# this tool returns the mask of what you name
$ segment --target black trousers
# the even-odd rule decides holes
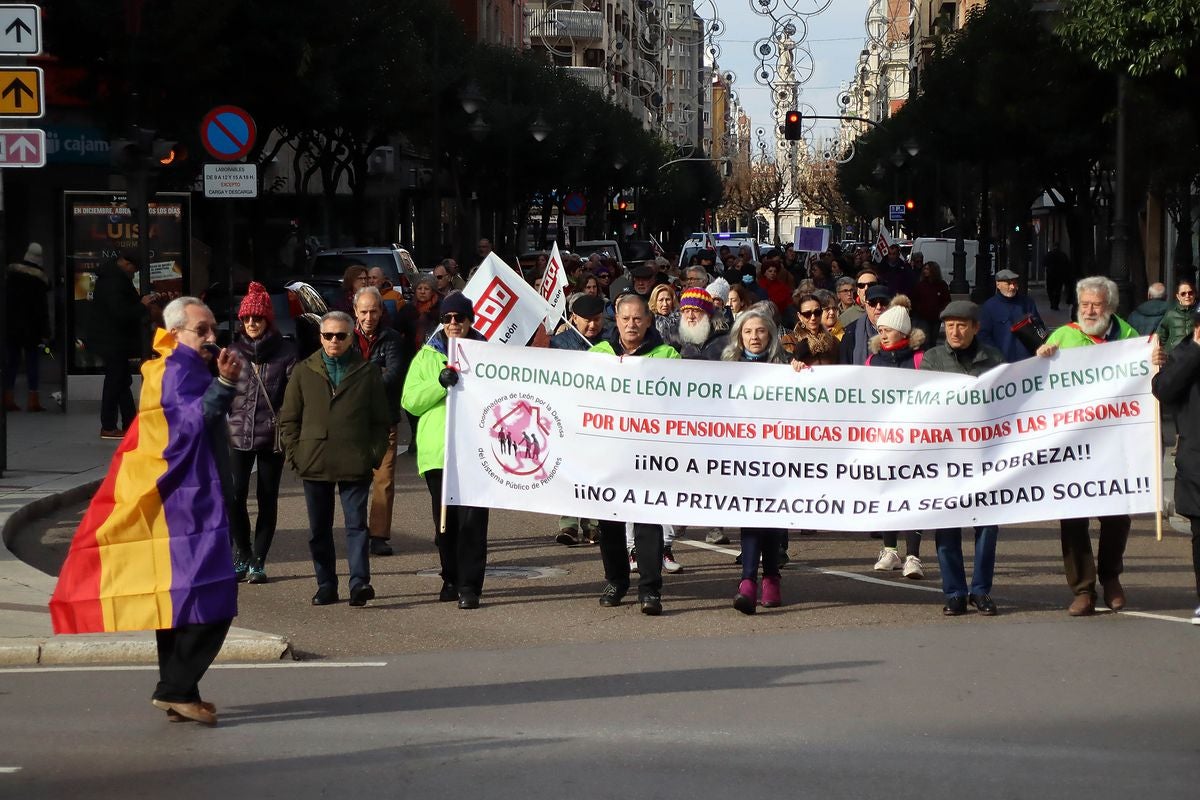
[[[279,488],[284,465],[284,454],[266,450],[231,450],[232,486],[233,497],[230,506],[230,530],[237,557],[248,561],[253,559],[254,564],[261,567],[265,563],[277,525]],[[251,542],[248,503],[250,476],[256,461],[258,465],[256,488],[258,514],[254,529],[253,546]]]
[[[127,429],[131,424],[136,414],[136,408],[131,391],[132,379],[128,360],[116,358],[104,358],[104,380],[102,390],[100,417],[102,429],[111,430],[119,428],[117,424],[119,411],[123,429]]]
[[[481,595],[486,566],[489,509],[467,506],[446,506],[446,531],[439,532],[440,525],[443,470],[427,470],[425,477],[431,498],[435,535],[435,542],[438,549],[443,583],[456,587],[459,592],[468,591]]]
[[[1200,518],[1189,518],[1192,535],[1192,550],[1193,566],[1195,574],[1197,596],[1200,598]]]
[[[634,538],[639,575],[639,598],[649,595],[660,595],[662,586],[662,563],[663,555],[662,526],[635,522],[634,527]],[[630,575],[629,555],[626,549],[625,522],[601,520],[599,524],[600,530],[600,549],[606,580],[622,591],[627,591],[630,585]]]
[[[198,702],[202,699],[197,685],[219,653],[233,620],[227,619],[219,622],[183,625],[175,628],[156,630],[156,638],[160,678],[153,695],[154,699],[178,703]]]

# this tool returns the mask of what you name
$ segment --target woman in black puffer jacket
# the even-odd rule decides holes
[[[230,500],[230,528],[235,550],[234,563],[239,580],[247,579],[249,583],[266,583],[265,562],[276,528],[279,488],[285,456],[277,444],[278,416],[283,400],[285,388],[297,359],[297,351],[293,342],[283,339],[275,326],[271,298],[261,284],[253,281],[237,313],[243,328],[235,337],[232,347],[245,361],[229,417],[233,479],[233,496]],[[252,545],[247,504],[250,476],[256,461],[258,514]]]

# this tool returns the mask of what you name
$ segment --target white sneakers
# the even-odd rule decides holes
[[[893,549],[884,548],[879,551],[878,559],[873,568],[877,571],[890,571],[903,568],[902,577],[916,580],[924,578],[923,565],[918,557],[910,555],[902,560],[897,551]]]
[[[878,559],[874,566],[874,570],[879,571],[887,571],[899,569],[903,563],[897,551],[893,549],[884,548],[880,550]]]
[[[664,548],[662,568],[666,573],[679,573],[683,568],[681,564],[675,560],[671,548]]]

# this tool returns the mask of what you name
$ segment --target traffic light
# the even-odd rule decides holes
[[[628,210],[628,201],[623,195],[618,197],[617,206],[617,211],[624,212]]]
[[[915,210],[915,201],[911,199],[907,199],[905,203],[905,208],[907,212],[911,212]]]
[[[127,201],[130,207],[137,208],[143,206],[154,191],[153,180],[163,168],[174,165],[186,158],[186,151],[175,141],[157,138],[155,131],[136,127],[131,129],[129,138],[113,139],[110,144],[111,164],[125,176],[127,185]]]
[[[784,136],[787,141],[798,141],[803,138],[802,129],[802,114],[797,110],[786,111],[784,122]]]

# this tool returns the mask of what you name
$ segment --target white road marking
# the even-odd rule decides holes
[[[804,566],[798,566],[801,570],[850,579],[866,583],[876,584],[899,588],[942,594],[942,589],[934,587],[921,585],[913,582],[903,582],[878,578],[849,572]],[[1113,612],[1106,608],[1097,608],[1097,613],[1118,613],[1122,616],[1130,616],[1169,622],[1190,623],[1191,619],[1153,613],[1127,610],[1119,612]],[[735,557],[740,554],[738,550],[705,542],[682,539],[675,539],[676,543],[686,544],[699,549],[705,549],[730,555]]]
[[[285,662],[234,664],[214,664],[209,669],[278,669],[311,668],[375,668],[388,666],[388,662],[314,662],[293,661]],[[134,665],[114,666],[96,665],[94,666],[64,666],[24,667],[0,669],[0,674],[59,673],[81,672],[158,671],[157,665]]]
[[[0,766],[0,774],[9,774],[18,772],[23,768],[18,766],[14,767],[8,767]]]

